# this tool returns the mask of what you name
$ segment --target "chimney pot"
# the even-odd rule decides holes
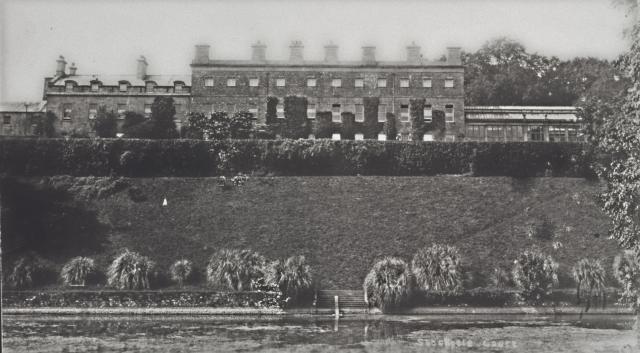
[[[338,56],[337,54],[338,50],[338,46],[332,43],[330,43],[324,47],[325,49],[325,62],[330,63],[336,63],[338,60]]]
[[[452,65],[460,65],[462,64],[461,59],[461,48],[459,47],[447,47],[447,64]]]
[[[62,55],[60,55],[57,61],[56,72],[56,76],[61,77],[63,77],[65,74],[66,65],[67,63]]]
[[[196,45],[195,48],[195,54],[194,63],[199,64],[208,64],[210,59],[209,56],[210,49],[210,45],[204,44],[200,44],[202,45]]]
[[[371,64],[376,62],[375,55],[376,46],[363,46],[362,49],[362,60],[364,63]]]
[[[136,77],[141,80],[145,79],[147,75],[147,68],[148,64],[145,57],[141,55],[139,59],[137,61],[137,70]]]
[[[252,45],[252,61],[266,61],[266,45],[259,41]]]
[[[289,46],[290,50],[290,61],[295,63],[299,63],[303,62],[304,58],[303,57],[303,51],[304,47],[301,41],[292,41],[291,45]]]
[[[412,42],[411,45],[407,46],[406,51],[407,49],[407,61],[410,63],[420,63],[422,57],[420,51],[421,51],[421,47]]]

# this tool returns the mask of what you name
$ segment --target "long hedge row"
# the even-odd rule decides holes
[[[280,140],[230,140],[218,141],[184,140],[88,139],[1,139],[0,144],[0,173],[7,175],[33,176],[66,174],[80,176],[91,175],[100,176],[117,175],[138,177],[161,176],[204,176],[227,175],[238,173],[280,175],[409,175],[470,174],[480,176],[517,176],[521,177],[544,176],[588,177],[593,175],[590,166],[593,155],[585,145],[577,143],[540,143],[414,142],[380,141]]]

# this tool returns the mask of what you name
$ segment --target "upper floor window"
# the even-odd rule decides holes
[[[316,105],[314,104],[308,104],[307,109],[307,118],[310,119],[315,119],[316,117]]]
[[[214,85],[214,79],[212,78],[205,78],[204,82],[204,86],[207,87],[213,87]]]
[[[454,82],[453,78],[446,78],[444,82],[444,87],[447,88],[453,88],[454,86]]]
[[[432,119],[433,112],[431,104],[426,104],[423,109],[424,120],[430,122]]]
[[[89,119],[95,119],[97,115],[97,104],[93,103],[90,103],[89,106]]]
[[[3,118],[3,124],[11,124],[11,116],[9,115],[4,115]]]
[[[154,92],[155,84],[154,82],[146,82],[145,87],[146,92],[150,92],[148,93]]]
[[[334,78],[336,79],[332,79],[332,87],[341,87],[342,83],[342,80],[339,78]]]
[[[387,87],[387,79],[385,78],[379,78],[377,81],[377,87],[382,88]]]
[[[354,81],[354,84],[355,88],[363,88],[364,86],[364,79],[360,78],[356,78]]]
[[[400,106],[400,120],[404,122],[408,122],[409,120],[409,106],[408,104],[404,104]]]
[[[385,104],[381,104],[378,108],[378,122],[386,122],[387,107]]]
[[[177,82],[179,83],[174,83],[174,92],[177,93],[181,93],[183,91],[184,85],[185,84],[181,83]]]
[[[313,78],[308,78],[307,81],[307,87],[316,87],[317,83],[317,79]]]
[[[122,83],[119,83],[119,91],[122,92],[126,92],[128,89],[128,83],[124,82],[120,82]]]
[[[285,119],[284,110],[284,106],[282,103],[278,103],[276,108],[277,118]]]
[[[342,121],[341,116],[341,105],[339,104],[333,104],[332,107],[332,121],[335,122],[340,122]]]
[[[230,87],[235,87],[237,82],[236,83],[236,79],[232,78],[228,79],[227,80],[227,86]]]
[[[403,88],[408,88],[409,86],[409,79],[407,78],[404,78],[400,79],[400,87]]]
[[[285,78],[277,78],[276,81],[276,86],[279,87],[284,87],[286,83],[286,82]]]
[[[69,81],[65,83],[65,87],[66,91],[73,91],[74,85],[74,83],[70,81]]]
[[[358,122],[363,122],[364,120],[364,108],[363,104],[356,104],[355,107],[355,121]]]
[[[445,106],[445,121],[448,122],[454,122],[454,108],[453,104],[448,104],[446,105]]]
[[[432,79],[430,78],[423,78],[422,85],[423,88],[431,88],[432,86]]]
[[[97,82],[92,82],[90,88],[92,92],[98,92],[100,87],[100,84]]]
[[[257,87],[259,84],[259,79],[257,78],[250,78],[249,81],[249,86],[252,87]]]
[[[71,118],[72,106],[70,103],[67,103],[63,104],[63,118],[65,119],[69,119]]]

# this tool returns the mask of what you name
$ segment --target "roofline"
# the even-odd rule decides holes
[[[207,63],[203,63],[193,62],[189,65],[193,68],[198,67],[272,67],[295,68],[366,68],[364,69],[376,68],[452,68],[464,70],[463,64],[455,65],[449,64],[445,62],[430,62],[420,63],[384,61],[379,61],[370,63],[359,61],[344,61],[340,62],[312,61],[292,62],[284,60],[280,61],[263,61],[241,60],[211,60]]]

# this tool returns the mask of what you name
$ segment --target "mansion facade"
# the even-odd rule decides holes
[[[354,115],[356,125],[363,123],[372,98],[376,103],[374,118],[379,125],[385,124],[390,116],[394,116],[399,140],[411,139],[413,106],[415,101],[420,100],[420,119],[429,124],[437,118],[441,120],[438,133],[425,132],[423,140],[466,141],[578,141],[581,124],[573,107],[464,107],[464,70],[459,47],[448,47],[445,60],[427,61],[422,56],[420,47],[414,44],[407,46],[405,59],[401,61],[378,61],[374,46],[363,46],[361,60],[347,61],[338,59],[338,46],[331,44],[325,46],[323,60],[306,60],[302,42],[295,41],[291,42],[289,60],[267,60],[266,45],[259,42],[253,45],[251,57],[245,60],[224,60],[211,57],[209,45],[196,45],[190,76],[149,74],[145,57],[138,58],[135,74],[113,76],[80,74],[74,63],[67,70],[67,63],[62,56],[57,60],[55,76],[45,78],[42,109],[56,114],[55,130],[61,135],[93,136],[93,124],[99,106],[117,112],[121,125],[128,110],[149,116],[153,100],[160,96],[173,97],[176,109],[175,123],[179,129],[186,123],[188,112],[210,113],[220,111],[230,112],[247,111],[254,115],[259,126],[267,123],[268,101],[276,99],[275,120],[285,119],[284,97],[304,97],[307,103],[306,118],[313,124],[320,113],[331,113],[333,125],[340,126],[345,112]],[[372,138],[387,139],[380,129],[378,136],[366,136],[355,130],[355,139]],[[3,122],[20,120],[19,116],[12,120],[8,112],[0,111],[4,118]],[[1,129],[2,135],[15,135],[16,128]],[[335,139],[342,138],[338,132],[331,135]]]

